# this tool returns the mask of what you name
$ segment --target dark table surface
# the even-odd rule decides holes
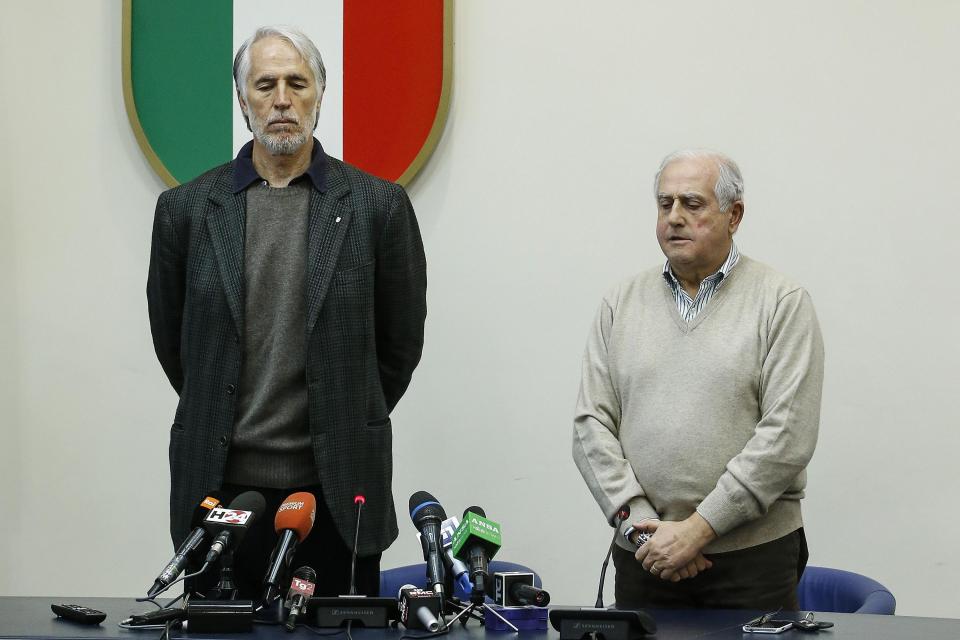
[[[747,640],[818,638],[822,640],[896,639],[915,638],[926,640],[950,639],[960,640],[960,620],[950,619],[829,613],[816,613],[817,619],[836,623],[833,629],[811,634],[793,630],[775,636],[743,633],[740,626],[761,612],[734,610],[649,610],[659,625],[656,640],[699,638]],[[132,614],[152,610],[151,605],[120,598],[82,598],[0,597],[0,638],[47,638],[61,640],[117,639],[130,640],[137,638],[157,640],[161,633],[157,630],[130,630],[117,627],[117,623]],[[191,634],[182,630],[173,630],[172,638],[235,638],[239,640],[270,640],[321,637],[302,627],[289,635],[281,627],[257,624],[252,633],[234,634]],[[57,619],[50,609],[52,603],[78,604],[102,611],[108,615],[103,623],[93,626]],[[510,632],[486,632],[477,622],[470,622],[465,630],[458,626],[447,636],[452,640],[481,640],[485,635],[505,639],[517,635]],[[372,640],[376,638],[399,640],[406,632],[402,629],[354,629],[352,633],[353,640]],[[523,639],[540,638],[557,640],[558,633],[551,628],[547,631],[524,631],[519,634]],[[328,636],[335,640],[346,639],[346,634]],[[797,615],[778,614],[776,618],[789,618]],[[334,630],[324,629],[321,633],[328,634]]]

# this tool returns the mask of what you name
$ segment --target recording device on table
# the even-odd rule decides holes
[[[615,532],[602,566],[597,599],[594,607],[590,608],[557,607],[550,610],[549,619],[554,629],[560,632],[560,640],[579,640],[585,636],[593,637],[602,635],[607,640],[629,640],[656,633],[656,622],[645,610],[620,610],[603,608],[603,592],[606,570],[623,523],[630,515],[629,507],[623,506],[614,518],[614,526]]]

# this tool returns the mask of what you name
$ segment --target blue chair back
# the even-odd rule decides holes
[[[386,597],[395,597],[402,586],[406,584],[411,584],[423,588],[426,584],[426,562],[382,570],[380,576],[380,595]],[[529,572],[534,573],[534,585],[542,588],[542,582],[540,576],[530,568],[520,564],[506,561],[493,560],[489,564],[489,573],[516,571]]]
[[[798,585],[798,596],[801,609],[807,611],[895,615],[896,601],[891,592],[878,582],[866,576],[838,569],[811,566],[807,566]]]

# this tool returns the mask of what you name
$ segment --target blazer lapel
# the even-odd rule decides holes
[[[215,206],[205,218],[216,258],[228,305],[239,335],[243,335],[244,248],[246,199],[244,191],[234,194],[230,188],[232,172],[225,172],[225,178],[211,190],[209,198]]]
[[[307,273],[307,336],[311,333],[317,321],[322,304],[328,290],[339,256],[342,243],[353,212],[348,200],[344,197],[350,192],[349,186],[340,169],[328,159],[328,166],[326,174],[326,188],[325,192],[312,191],[308,224]]]

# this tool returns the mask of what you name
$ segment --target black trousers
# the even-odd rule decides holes
[[[289,574],[285,575],[281,588],[284,596],[289,588],[291,572],[302,566],[309,566],[317,572],[315,596],[333,596],[349,594],[352,548],[342,540],[324,501],[322,489],[319,485],[287,489],[272,489],[226,484],[222,490],[228,496],[252,490],[257,491],[264,496],[266,503],[264,514],[259,514],[242,540],[233,557],[234,578],[238,591],[236,598],[258,600],[263,597],[263,580],[267,571],[271,554],[280,538],[274,531],[274,517],[281,503],[292,493],[303,491],[312,493],[317,499],[316,519],[310,534],[297,547]],[[381,553],[373,556],[358,557],[356,564],[356,588],[358,595],[379,596]],[[219,583],[219,567],[193,582],[187,589],[203,594],[207,593]]]
[[[713,563],[712,567],[694,577],[675,583],[659,578],[644,569],[631,553],[615,545],[613,555],[616,570],[615,591],[617,609],[654,608],[711,608],[724,609],[797,610],[799,606],[797,596],[797,585],[807,562],[808,554],[804,532],[801,528],[783,537],[757,546],[730,552],[706,555]]]

